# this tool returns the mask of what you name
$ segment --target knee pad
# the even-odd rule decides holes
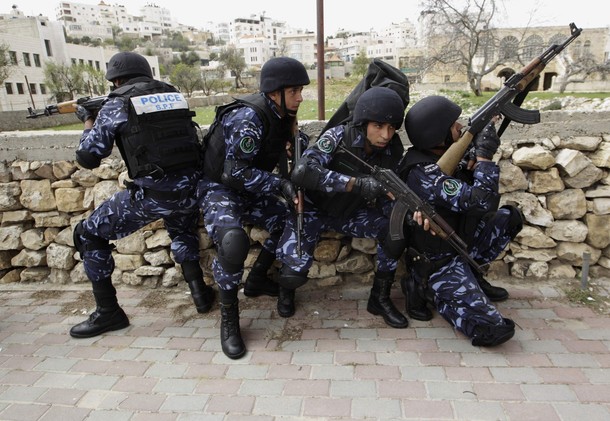
[[[295,289],[307,283],[307,279],[308,271],[302,272],[298,272],[291,269],[287,265],[282,265],[280,271],[279,282],[280,286],[289,289]]]
[[[250,241],[248,236],[242,228],[230,228],[226,229],[220,229],[218,233],[218,242],[217,246],[218,260],[223,269],[230,273],[236,273],[242,270],[250,247]]]
[[[112,250],[114,247],[110,245],[109,240],[103,238],[89,233],[84,228],[84,221],[80,221],[75,227],[73,231],[73,239],[75,247],[79,253],[82,260],[84,251],[103,250]]]
[[[518,233],[522,230],[524,222],[524,218],[523,214],[519,208],[515,206],[511,205],[505,205],[500,208],[505,209],[510,212],[510,217],[507,228],[508,232],[512,239],[514,239]]]
[[[479,346],[490,347],[499,345],[507,341],[513,337],[515,332],[515,323],[511,319],[503,318],[505,324],[499,325],[479,325],[475,327],[472,343],[473,346]]]

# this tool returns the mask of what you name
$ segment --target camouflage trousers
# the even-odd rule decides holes
[[[461,256],[456,255],[429,275],[427,282],[428,291],[432,291],[435,307],[442,316],[458,330],[471,338],[477,325],[499,325],[504,324],[503,317],[480,288],[476,276],[471,267]],[[476,230],[473,244],[470,250],[470,256],[479,263],[488,263],[492,261],[504,250],[511,240],[513,235],[509,227],[510,217],[510,211],[501,207],[492,218],[480,222]],[[411,272],[417,282],[425,282],[413,267]],[[434,256],[432,260],[441,261],[448,256]]]
[[[301,251],[301,258],[297,252],[297,233],[296,220],[295,216],[287,218],[285,227],[279,241],[276,253],[278,259],[293,270],[299,272],[305,272],[312,266],[314,250],[321,234],[326,231],[331,231],[355,238],[370,238],[377,239],[377,271],[395,271],[399,260],[388,257],[381,245],[385,241],[389,227],[389,220],[378,208],[365,207],[358,209],[348,218],[338,218],[316,208],[310,203],[306,201],[303,218],[304,223],[300,241]]]
[[[145,198],[140,194],[136,193],[133,199],[129,190],[123,190],[116,193],[98,207],[83,223],[84,230],[90,234],[106,240],[114,240],[123,238],[152,222],[162,219],[164,223],[171,241],[171,251],[177,263],[181,263],[185,261],[199,261],[199,238],[197,230],[200,213],[194,194],[182,200],[168,201]],[[89,279],[94,282],[111,277],[115,265],[110,248],[105,249],[84,251],[82,255],[85,271]],[[86,245],[91,243],[91,239],[80,235],[82,243]]]
[[[218,233],[222,230],[234,228],[242,228],[246,225],[252,225],[263,228],[270,234],[263,244],[264,248],[274,254],[277,243],[287,216],[291,213],[287,202],[274,194],[264,193],[257,194],[245,192],[239,192],[223,185],[211,182],[200,182],[198,190],[199,203],[202,210],[205,227],[217,248],[219,241]],[[237,272],[227,272],[215,258],[212,263],[212,270],[215,281],[220,288],[226,290],[235,288],[240,284],[243,274],[243,268]]]

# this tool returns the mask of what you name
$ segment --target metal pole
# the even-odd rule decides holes
[[[27,76],[28,75],[24,75],[25,80],[28,91],[32,104],[32,108],[34,109],[36,108],[32,92],[31,91],[29,83]]]
[[[583,255],[583,262],[581,278],[581,290],[585,290],[587,287],[587,283],[589,268],[590,257],[590,253],[588,252],[584,252]]]
[[[325,120],[325,87],[324,48],[324,15],[323,11],[324,7],[323,0],[317,0],[317,68],[318,90],[318,120]]]

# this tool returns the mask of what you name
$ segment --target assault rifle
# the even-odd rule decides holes
[[[296,186],[297,197],[298,199],[298,203],[296,206],[296,226],[297,244],[296,246],[299,259],[302,255],[301,243],[302,235],[304,228],[304,193],[302,187]],[[294,146],[293,169],[302,154],[302,147],[298,129],[298,124],[294,137]]]
[[[430,228],[438,236],[449,243],[457,253],[465,259],[475,270],[481,274],[485,274],[487,270],[487,265],[482,266],[473,259],[468,252],[468,246],[458,235],[452,227],[438,214],[434,208],[412,191],[404,181],[392,170],[371,165],[364,161],[340,144],[342,151],[346,152],[356,159],[368,169],[373,177],[384,186],[387,192],[391,193],[394,197],[395,202],[390,218],[389,230],[391,239],[396,241],[404,238],[403,228],[408,211],[414,213],[418,211],[421,212],[423,219],[427,219],[430,224]]]
[[[459,140],[451,145],[439,159],[437,163],[441,170],[448,175],[452,175],[470,144],[475,135],[483,129],[491,120],[495,116],[502,114],[505,118],[498,132],[500,136],[511,120],[524,124],[535,124],[540,122],[540,114],[538,110],[525,110],[519,106],[524,99],[536,78],[540,75],[545,66],[581,34],[582,29],[576,27],[575,23],[570,23],[571,35],[561,44],[553,44],[538,57],[533,60],[519,72],[514,74],[507,80],[499,91],[474,113]]]
[[[36,118],[40,116],[50,116],[56,114],[60,114],[75,113],[79,105],[82,106],[95,115],[101,109],[103,101],[106,100],[107,96],[100,96],[96,97],[84,97],[73,100],[63,102],[46,106],[43,111],[36,111],[29,107],[28,110],[29,115],[26,118]]]

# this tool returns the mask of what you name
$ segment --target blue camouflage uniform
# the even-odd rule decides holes
[[[240,180],[243,184],[237,188],[214,180],[209,175],[204,175],[198,184],[197,193],[199,204],[202,210],[205,228],[217,247],[222,240],[221,233],[241,229],[248,224],[264,228],[270,235],[263,243],[264,249],[273,253],[287,217],[291,212],[291,207],[281,195],[282,176],[272,170],[277,162],[259,164],[261,159],[266,160],[265,156],[260,156],[265,147],[265,124],[256,109],[244,103],[225,113],[221,118],[219,129],[224,140],[224,156],[213,156],[222,164],[228,162],[240,162],[239,166],[232,171],[232,177]],[[243,274],[243,264],[235,267],[224,267],[216,256],[212,264],[213,277],[221,290],[232,290],[240,284]],[[282,120],[275,103],[264,94],[260,93],[264,98],[266,105],[277,119]],[[299,131],[299,138],[302,144],[307,145],[308,137]],[[288,137],[283,139],[281,148],[285,150],[285,142],[292,140]],[[206,154],[211,152],[206,148]]]
[[[199,245],[197,229],[199,217],[199,210],[194,193],[201,173],[193,169],[184,169],[156,178],[146,176],[135,178],[130,189],[122,190],[116,193],[97,208],[93,212],[83,223],[83,227],[87,234],[109,240],[115,240],[125,237],[148,224],[161,218],[164,222],[171,240],[171,250],[177,263],[199,260]],[[116,97],[107,100],[99,112],[94,127],[84,131],[77,151],[85,151],[101,159],[107,157],[111,154],[114,142],[123,126],[127,123],[128,115],[122,98]],[[94,282],[109,278],[114,270],[114,260],[111,253],[111,248],[107,247],[102,249],[83,251],[82,256],[86,273],[90,280]],[[177,192],[175,199],[163,200],[146,197],[145,189],[164,192]],[[80,239],[85,244],[91,241],[89,237],[81,235]]]
[[[424,156],[425,152],[410,148],[405,155],[401,175],[411,189],[423,199],[433,205],[438,212],[456,231],[469,246],[470,256],[481,265],[491,262],[500,254],[516,234],[514,211],[509,207],[497,208],[499,200],[498,186],[499,180],[499,168],[493,161],[481,161],[477,163],[470,182],[444,174],[435,163],[438,157],[431,154]],[[410,263],[411,273],[416,282],[423,284],[427,293],[432,293],[434,304],[439,313],[460,331],[472,339],[478,325],[498,326],[504,324],[506,320],[479,287],[477,277],[470,265],[443,240],[423,231],[420,227],[410,227],[410,246],[430,261],[426,264],[414,262]]]
[[[337,156],[338,146],[343,143],[346,132],[352,126],[340,125],[325,131],[315,144],[305,150],[302,159],[307,161],[307,166],[319,174],[316,187],[306,190],[305,195],[303,232],[301,236],[301,258],[297,252],[297,235],[296,218],[288,218],[277,249],[277,258],[295,272],[306,273],[313,263],[313,253],[320,235],[326,231],[332,231],[356,238],[373,238],[378,240],[377,251],[378,271],[389,272],[396,270],[398,260],[388,256],[383,246],[388,232],[389,221],[388,216],[391,211],[391,201],[387,198],[379,198],[373,203],[365,203],[358,195],[345,192],[351,176],[330,168]],[[365,134],[360,130],[351,143],[351,150],[364,160],[371,162],[380,155],[391,156],[395,152],[391,146],[368,157],[364,152]],[[335,212],[326,210],[321,197],[325,196],[336,205],[344,201],[339,195],[349,194],[351,204],[348,211],[344,212],[345,208]],[[399,152],[396,161],[401,157]],[[399,151],[403,150],[400,144]]]

